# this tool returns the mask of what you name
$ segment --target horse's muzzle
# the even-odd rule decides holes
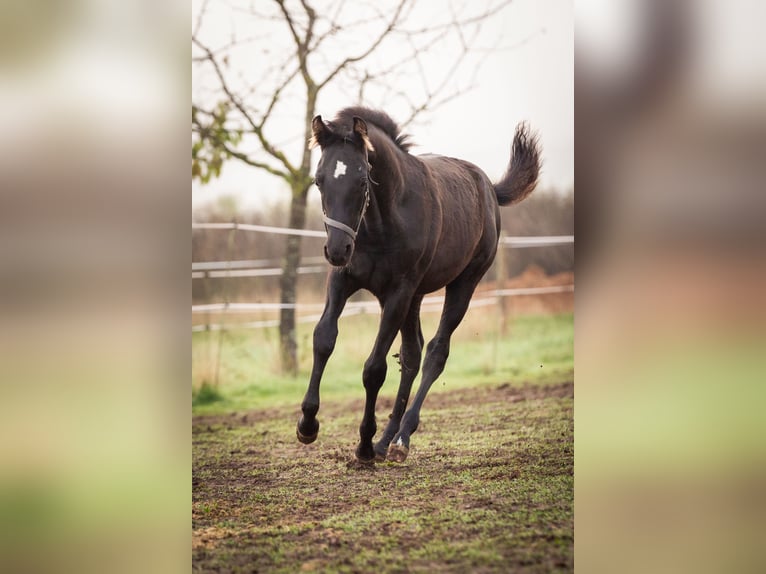
[[[324,245],[324,256],[330,264],[336,267],[342,267],[348,264],[353,253],[354,248],[354,244],[350,237],[346,236],[339,240],[333,241],[328,238],[328,242]]]

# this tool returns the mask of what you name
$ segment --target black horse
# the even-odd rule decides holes
[[[404,461],[408,454],[411,434],[417,429],[422,404],[432,384],[442,372],[449,353],[451,335],[465,315],[475,288],[495,258],[501,221],[498,206],[519,202],[535,189],[539,170],[539,149],[536,139],[522,123],[516,129],[509,168],[499,183],[493,185],[481,169],[467,161],[436,155],[411,156],[407,139],[387,114],[360,107],[342,109],[334,121],[326,122],[318,115],[312,121],[313,138],[309,145],[319,145],[322,152],[315,179],[321,195],[327,234],[324,256],[333,266],[328,277],[326,305],[313,337],[313,367],[297,430],[298,440],[308,444],[318,438],[319,382],[338,335],[338,319],[348,298],[359,289],[367,289],[379,300],[382,310],[379,331],[362,375],[366,399],[356,457],[363,462],[381,460]],[[376,432],[375,407],[378,394],[387,374],[386,357],[397,333],[401,331],[401,379],[392,414],[380,440],[373,446],[372,440]],[[424,295],[446,286],[444,308],[436,334],[427,347],[421,383],[411,406],[406,410],[413,381],[419,371],[424,340],[419,315]]]

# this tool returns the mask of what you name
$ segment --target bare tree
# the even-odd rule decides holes
[[[472,88],[483,51],[498,49],[501,36],[489,45],[481,33],[483,23],[509,5],[511,0],[497,0],[488,3],[448,2],[439,5],[439,12],[423,15],[424,5],[413,0],[317,2],[313,0],[241,2],[223,0],[216,6],[209,0],[203,0],[194,22],[192,39],[195,74],[192,109],[192,177],[205,183],[219,174],[225,161],[236,160],[266,172],[285,182],[292,193],[288,226],[299,230],[305,227],[307,197],[311,184],[311,152],[307,145],[320,96],[343,98],[345,104],[384,105],[390,111],[395,106],[404,125]],[[283,371],[296,374],[298,370],[294,307],[301,245],[299,236],[287,236],[281,287],[280,345]],[[231,11],[230,38],[206,40],[206,22],[216,9]],[[438,65],[424,61],[438,50]],[[292,125],[278,132],[274,125]],[[457,73],[469,69],[468,77]],[[433,4],[424,7],[434,12]]]

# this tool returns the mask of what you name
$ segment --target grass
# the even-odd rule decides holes
[[[193,511],[193,560],[196,571],[267,572],[321,571],[326,572],[441,572],[572,571],[573,540],[572,384],[489,386],[444,394],[424,412],[421,427],[413,437],[411,455],[403,465],[384,463],[369,467],[358,465],[352,459],[361,402],[328,404],[318,442],[301,446],[294,438],[295,409],[281,408],[234,417],[222,415],[195,418],[194,432]]]
[[[205,405],[217,402],[223,400],[223,397],[218,389],[217,385],[212,384],[205,380],[197,387],[192,390],[192,405],[195,406]]]
[[[341,320],[341,335],[324,377],[319,439],[307,446],[295,440],[295,426],[310,367],[310,326],[301,327],[301,375],[294,379],[278,375],[275,363],[276,335],[266,330],[224,333],[219,364],[215,361],[219,341],[217,333],[194,335],[195,397],[218,370],[217,401],[196,400],[193,421],[193,570],[237,572],[571,572],[573,568],[573,315],[517,317],[506,336],[499,336],[494,315],[482,311],[470,315],[455,335],[448,366],[425,403],[419,428],[412,438],[410,457],[402,464],[360,465],[353,460],[363,402],[360,370],[375,335],[377,317],[352,317]],[[396,390],[397,366],[393,358],[378,407],[379,429],[386,419]],[[432,335],[438,317],[424,317],[424,336]]]
[[[470,312],[455,334],[446,368],[431,392],[449,390],[502,381],[557,382],[573,378],[573,318],[572,313],[546,316],[521,316],[514,319],[506,335],[500,335],[496,313],[482,308]],[[300,372],[296,378],[279,374],[278,355],[278,337],[276,329],[246,330],[194,333],[192,341],[194,414],[207,414],[299,404],[305,391],[311,368],[311,336],[313,325],[301,324],[298,331]],[[362,366],[372,347],[378,324],[378,316],[361,315],[341,319],[336,349],[326,368],[321,391],[323,400],[364,396],[361,381]],[[392,355],[399,350],[398,339],[389,354],[388,376],[380,395],[394,397],[398,383],[398,365]],[[434,334],[438,320],[438,315],[423,315],[423,330],[426,341]],[[210,386],[213,393],[203,390],[204,385]]]

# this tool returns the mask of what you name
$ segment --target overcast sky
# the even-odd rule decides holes
[[[407,129],[416,145],[411,153],[438,153],[467,159],[484,169],[492,179],[498,179],[506,167],[514,128],[518,122],[526,119],[539,134],[543,149],[542,186],[566,190],[573,187],[574,124],[573,119],[573,9],[570,0],[515,0],[511,5],[485,23],[482,29],[482,37],[493,43],[497,38],[504,49],[480,55],[481,63],[471,91],[429,113]],[[193,206],[198,207],[223,195],[235,195],[240,206],[250,209],[289,198],[284,181],[231,159],[224,166],[221,177],[204,186],[193,182]],[[262,34],[280,34],[281,23],[247,18],[231,8],[232,3],[211,0],[199,34],[200,39],[213,48],[225,44],[235,33],[238,38]],[[270,125],[272,134],[285,133],[283,140],[292,142],[295,158],[301,137],[295,126],[302,126],[303,108],[297,103],[294,116],[283,110]],[[317,112],[330,120],[340,108],[354,103],[353,95],[329,90],[320,97]],[[228,72],[255,83],[261,71],[255,62],[263,62],[263,55],[253,55],[232,63]],[[212,73],[193,65],[193,92],[197,98],[215,85]],[[446,2],[440,0],[420,0],[415,17],[427,23]],[[443,52],[427,54],[425,68],[439,70],[450,57]],[[393,58],[396,47],[383,46],[381,56]],[[192,8],[195,17],[201,1],[194,0]],[[361,32],[360,43],[369,38],[369,30]],[[312,188],[309,202],[317,200],[318,192]],[[399,80],[401,90],[410,91],[405,80]],[[397,120],[397,110],[383,107]],[[269,5],[262,1],[254,4],[258,7]]]

